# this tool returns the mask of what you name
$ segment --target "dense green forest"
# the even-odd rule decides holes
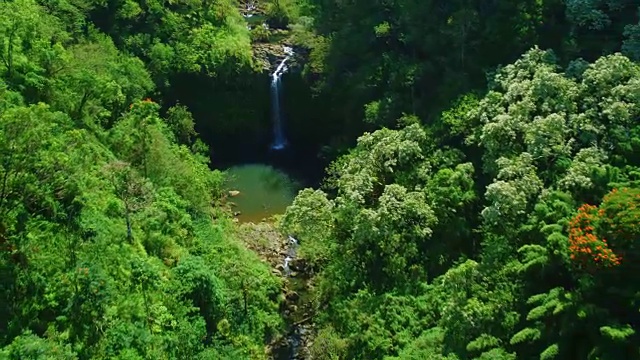
[[[636,0],[108,0],[0,0],[0,359],[270,359],[273,342],[287,334],[290,320],[283,314],[285,278],[248,244],[246,228],[236,222],[228,205],[227,173],[218,165],[265,160],[271,135],[269,78],[282,44],[295,48],[295,63],[284,78],[284,109],[294,166],[314,174],[324,169],[323,180],[300,192],[284,214],[269,219],[266,226],[298,239],[310,281],[313,339],[305,344],[311,359],[485,359],[640,359],[640,252],[640,3]],[[255,232],[250,241],[271,241]]]

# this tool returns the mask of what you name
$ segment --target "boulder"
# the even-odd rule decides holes
[[[293,291],[290,292],[286,294],[286,299],[289,301],[295,302],[296,301],[299,299],[299,295],[297,292]]]
[[[304,271],[306,267],[306,261],[303,259],[294,259],[290,261],[290,268],[293,270],[300,272]]]
[[[240,191],[236,190],[231,190],[228,192],[229,196],[234,197],[239,195],[240,193]]]

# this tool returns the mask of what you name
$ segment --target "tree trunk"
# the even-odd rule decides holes
[[[130,210],[128,204],[125,203],[125,214],[127,230],[127,240],[131,242],[133,240],[131,224],[130,217]]]

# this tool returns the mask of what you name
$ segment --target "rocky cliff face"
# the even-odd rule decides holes
[[[247,27],[251,31],[252,41],[252,45],[254,52],[254,59],[256,63],[256,68],[261,71],[271,74],[286,55],[283,50],[283,46],[293,48],[296,53],[295,48],[290,41],[290,34],[289,30],[271,28],[268,24],[268,19],[265,2],[257,0],[245,0],[240,3],[240,11],[247,22]],[[293,56],[289,62],[289,68],[294,69],[299,68],[299,56]]]
[[[301,60],[294,46],[285,38],[283,40],[272,43],[253,43],[254,59],[262,70],[271,74],[286,55],[284,51],[284,46],[294,49],[294,54],[288,62],[288,66],[291,70],[300,69]],[[279,33],[288,36],[288,32],[283,30],[275,30]]]

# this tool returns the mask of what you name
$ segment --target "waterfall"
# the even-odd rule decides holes
[[[287,276],[291,275],[291,270],[289,266],[290,262],[295,258],[298,244],[297,240],[290,235],[288,237],[289,244],[286,258],[284,260],[284,271]]]
[[[293,50],[289,47],[285,46],[283,48],[286,55],[284,59],[280,63],[272,74],[271,79],[272,115],[273,121],[274,141],[271,147],[274,150],[280,150],[285,148],[287,144],[283,129],[283,123],[281,107],[281,76],[288,70],[286,63],[293,54]]]

